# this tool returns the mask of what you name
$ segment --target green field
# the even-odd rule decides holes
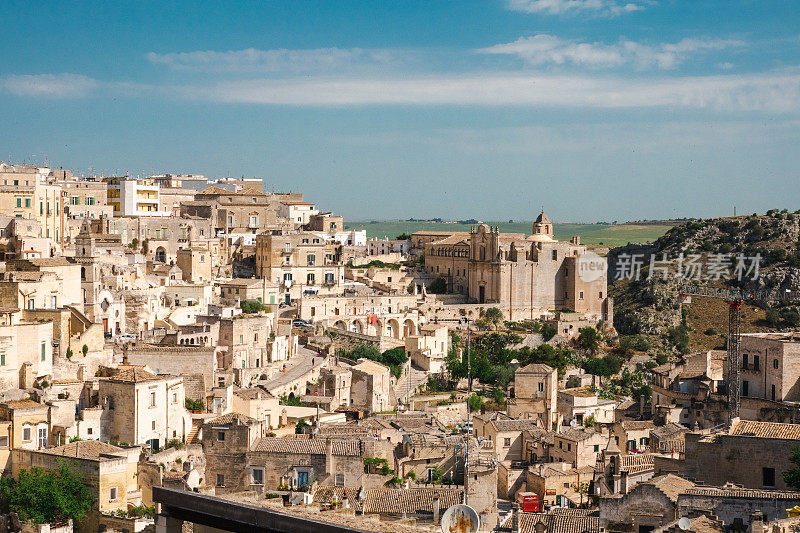
[[[575,235],[579,235],[582,244],[601,245],[612,247],[624,245],[628,243],[640,243],[651,242],[663,235],[671,226],[667,224],[621,224],[615,225],[603,224],[554,223],[555,237],[560,240],[567,240]],[[353,222],[346,224],[346,229],[366,230],[368,238],[394,238],[403,233],[411,234],[417,231],[469,231],[472,225],[468,224],[431,222],[387,221],[372,221],[370,222]],[[493,226],[499,226],[501,232],[531,234],[533,221],[529,222],[486,222]]]

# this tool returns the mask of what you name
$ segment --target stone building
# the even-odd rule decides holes
[[[538,418],[541,422],[543,427],[550,429],[556,426],[558,419],[557,405],[558,381],[558,374],[556,369],[544,364],[530,364],[516,370],[514,375],[513,398],[509,398],[507,405],[507,413],[512,417]]]
[[[566,428],[556,433],[554,437],[554,444],[548,453],[552,461],[569,463],[578,468],[586,466],[595,466],[599,452],[606,447],[609,439],[607,435],[593,429],[577,428]]]
[[[764,518],[770,521],[778,520],[787,518],[787,511],[800,504],[800,492],[777,490],[749,489],[730,485],[725,487],[713,487],[699,486],[685,490],[678,497],[678,515],[693,518],[704,514],[715,516],[726,525],[734,525],[737,520],[746,523],[750,516],[759,511],[763,514]]]
[[[257,235],[255,252],[256,276],[281,285],[285,299],[300,299],[304,294],[337,293],[341,291],[343,280],[343,266],[340,259],[341,245],[313,232],[274,235],[266,231]]]
[[[800,401],[800,336],[793,333],[751,333],[741,335],[741,368],[740,372],[741,396],[759,398],[777,402],[787,401],[796,402]]]
[[[0,384],[4,389],[17,388],[27,389],[31,387],[35,380],[51,376],[53,372],[53,322],[49,320],[23,320],[21,314],[17,309],[0,309]]]
[[[483,224],[473,228],[468,235],[454,234],[425,245],[425,268],[429,275],[446,279],[449,292],[465,294],[472,302],[494,304],[506,312],[509,320],[534,319],[553,310],[569,310],[598,319],[611,320],[613,312],[611,301],[608,297],[606,274],[602,268],[595,273],[582,272],[585,266],[598,258],[587,255],[586,246],[580,245],[577,236],[570,243],[553,239],[553,225],[542,211],[533,225],[533,234],[527,237],[521,234],[502,234],[496,229]]]
[[[796,467],[790,460],[793,449],[800,445],[800,424],[792,424],[736,420],[726,432],[698,433],[686,433],[685,438],[685,452],[683,460],[672,460],[656,458],[656,470],[674,471],[688,478],[701,481],[708,485],[721,486],[728,482],[754,489],[788,489],[781,473]]]
[[[572,505],[577,506],[589,500],[588,492],[589,484],[594,478],[594,466],[574,467],[571,463],[561,462],[553,462],[530,465],[526,471],[526,490],[537,494],[540,504],[550,507],[566,507]]]
[[[50,443],[50,411],[47,405],[27,399],[0,403],[0,466],[4,473],[10,473],[12,466],[11,462],[13,450],[37,450],[47,448]]]
[[[351,405],[356,408],[362,409],[373,413],[388,410],[394,407],[390,397],[390,371],[388,367],[373,361],[365,359],[360,359],[357,364],[349,368],[352,374],[351,389]]]
[[[166,375],[156,375],[141,367],[129,366],[108,377],[99,379],[98,402],[103,408],[101,433],[109,440],[139,444],[148,443],[152,449],[157,449],[171,440],[175,439],[183,441],[192,429],[191,419],[185,408],[185,399],[183,378]]]
[[[445,361],[449,349],[450,339],[448,326],[427,324],[419,327],[419,335],[407,335],[405,339],[405,350],[408,357],[414,364],[426,371],[434,374],[443,372],[445,368]]]
[[[513,419],[500,412],[481,414],[474,414],[472,420],[475,436],[491,441],[495,455],[498,461],[511,463],[525,461],[524,435],[525,431],[540,429],[538,419]]]
[[[218,373],[220,369],[217,353],[217,348],[213,346],[179,346],[157,345],[141,343],[128,343],[124,349],[124,361],[131,365],[147,366],[158,374],[167,374],[175,376],[182,376],[185,397],[195,400],[203,400],[212,387],[219,384]]]
[[[80,475],[94,497],[95,502],[86,520],[80,524],[80,531],[88,533],[98,530],[99,513],[105,513],[121,510],[127,510],[129,506],[141,505],[141,494],[137,481],[137,465],[141,451],[139,446],[119,447],[95,440],[74,442],[44,450],[14,450],[13,475],[16,477],[21,469],[41,468],[45,470],[57,470],[65,460],[69,466]]]
[[[679,476],[667,474],[636,485],[631,491],[624,495],[620,494],[600,497],[600,527],[610,532],[625,532],[646,533],[658,527],[663,526],[678,519],[678,498],[681,493],[695,487],[694,483]]]

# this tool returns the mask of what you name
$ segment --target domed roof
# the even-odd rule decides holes
[[[526,238],[527,241],[540,242],[553,242],[555,239],[544,233],[534,233]]]
[[[544,213],[543,209],[542,211],[535,221],[535,223],[550,223],[548,216]]]

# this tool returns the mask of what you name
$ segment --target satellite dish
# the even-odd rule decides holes
[[[678,526],[681,530],[685,531],[689,530],[691,526],[691,522],[689,518],[687,517],[682,517],[678,522]]]
[[[360,500],[364,500],[366,497],[366,491],[363,489],[362,488],[358,495],[358,497]]]
[[[575,427],[577,426],[577,421],[574,419],[573,418],[570,422],[570,426],[574,428]]]
[[[441,529],[442,533],[452,533],[457,532],[462,533],[477,533],[480,525],[480,520],[476,511],[470,506],[463,504],[457,504],[447,509],[442,517],[441,524]]]

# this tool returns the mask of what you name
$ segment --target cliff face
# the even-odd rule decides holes
[[[786,307],[785,296],[795,294],[800,296],[800,214],[770,211],[765,215],[753,215],[689,221],[673,228],[652,244],[620,247],[609,251],[609,292],[615,301],[615,327],[622,334],[663,334],[681,321],[681,309],[677,283],[686,279],[699,286],[722,288],[736,288],[760,294],[759,305]]]

